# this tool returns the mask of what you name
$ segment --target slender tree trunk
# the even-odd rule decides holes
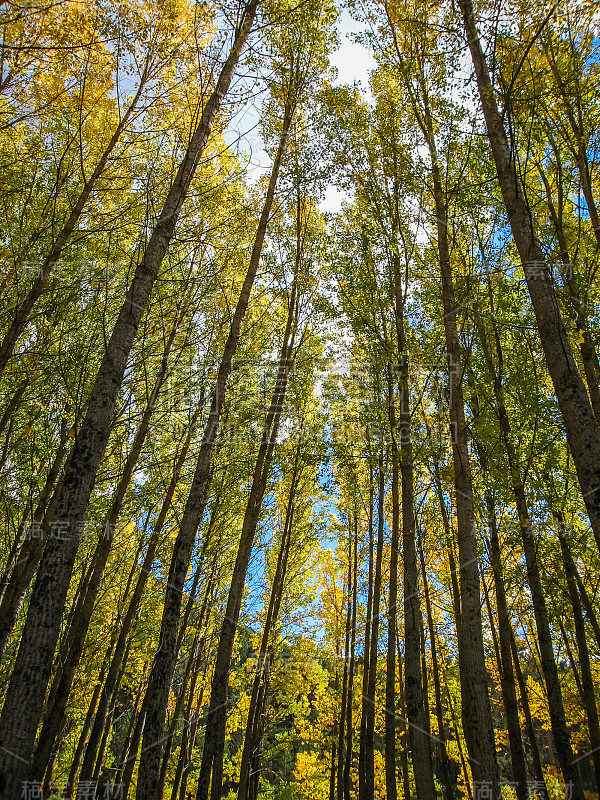
[[[545,683],[554,740],[565,782],[573,782],[574,800],[583,800],[583,789],[578,771],[574,765],[574,760],[562,697],[562,692],[555,658],[544,590],[542,585],[537,554],[537,544],[534,540],[522,475],[513,442],[510,421],[504,398],[502,379],[503,356],[500,338],[495,326],[494,337],[498,368],[494,363],[480,315],[475,316],[482,348],[493,385],[501,436],[506,451],[526,562],[527,580],[530,589],[540,652],[540,657]],[[491,319],[495,319],[493,303]]]
[[[443,800],[453,800],[454,794],[454,782],[451,777],[450,768],[450,762],[447,750],[442,697],[439,667],[435,634],[435,628],[423,549],[420,545],[419,552],[427,618],[428,623],[435,697],[439,747],[442,772]]]
[[[374,751],[375,705],[377,677],[379,636],[381,612],[382,565],[384,545],[384,511],[385,491],[384,454],[382,448],[379,453],[378,463],[377,540],[375,562],[375,571],[373,587],[373,615],[369,653],[369,676],[367,694],[367,716],[365,728],[365,790],[366,800],[370,800],[374,794]]]
[[[600,793],[600,727],[595,696],[594,682],[582,608],[575,573],[575,567],[565,535],[563,519],[559,513],[557,521],[559,529],[558,534],[569,595],[573,611],[573,615],[581,675],[581,695],[587,718],[591,749],[593,756],[594,771],[597,789]]]
[[[338,755],[337,790],[337,800],[344,800],[345,749],[345,732],[347,717],[347,713],[346,709],[348,700],[348,675],[351,619],[351,552],[350,539],[349,537],[347,583],[346,587],[347,603],[345,631],[344,658],[344,664],[342,686],[341,706],[340,711],[338,737]]]
[[[371,632],[373,609],[374,546],[373,493],[373,471],[371,465],[369,471],[369,496],[370,494],[368,525],[369,547],[368,580],[364,643],[363,648],[363,670],[361,716],[361,720],[359,740],[359,800],[369,800],[372,796],[372,786],[371,794],[367,796],[366,763],[365,755],[366,741],[366,730],[368,714],[369,700],[368,690],[369,684],[369,675]]]
[[[408,362],[401,289],[396,270],[395,287],[395,310],[398,350],[401,355],[400,368],[400,411],[399,424],[400,446],[400,465],[402,489],[402,519],[403,561],[405,705],[416,792],[419,800],[435,800],[436,794],[434,779],[426,695],[423,689],[423,675],[421,667],[421,631],[422,627],[415,531],[414,494],[414,478]],[[389,404],[390,423],[394,437],[396,426],[393,389],[390,381]],[[408,744],[405,736],[404,745],[407,750]]]
[[[396,763],[396,702],[395,698],[396,668],[397,594],[398,553],[399,535],[399,519],[398,452],[395,440],[392,440],[392,530],[390,554],[388,601],[388,615],[387,638],[386,680],[385,751],[385,775],[387,800],[396,800],[397,796]]]
[[[356,627],[358,568],[357,562],[358,530],[357,512],[355,507],[353,514],[353,535],[349,538],[353,541],[352,598],[352,609],[350,639],[350,657],[348,673],[348,689],[346,733],[346,758],[344,770],[344,800],[350,800],[351,790],[351,772],[353,756],[353,707],[356,646]]]
[[[578,370],[541,247],[535,236],[532,223],[532,216],[522,191],[515,161],[495,99],[486,61],[480,43],[471,0],[459,0],[466,33],[478,83],[479,93],[501,190],[516,246],[520,255],[547,364],[556,394],[583,497],[599,551],[600,549],[600,433],[585,386]],[[579,779],[573,800],[583,800],[582,790]]]
[[[589,145],[585,138],[582,128],[577,119],[568,95],[568,91],[557,65],[552,47],[552,39],[548,36],[545,43],[544,51],[560,94],[571,130],[575,139],[575,146],[571,148],[577,164],[581,185],[586,202],[592,228],[598,247],[600,247],[600,219],[593,191],[589,165],[588,152]],[[578,96],[578,103],[582,102]],[[577,110],[581,113],[581,107]]]
[[[498,532],[494,497],[488,488],[485,495],[490,535],[490,559],[494,583],[498,621],[499,655],[499,665],[503,701],[507,722],[513,779],[517,782],[516,792],[518,800],[527,800],[528,794],[526,766],[519,719],[518,706],[511,651],[511,626],[502,568],[503,561]],[[482,461],[482,468],[485,474],[486,467]]]
[[[263,630],[256,673],[254,678],[242,754],[238,792],[238,800],[247,800],[252,757],[260,746],[259,736],[260,732],[259,718],[262,710],[258,699],[262,684],[267,684],[269,679],[269,662],[273,654],[273,648],[269,645],[273,629],[277,623],[287,570],[295,508],[295,498],[299,477],[298,466],[302,443],[301,437],[296,448],[292,475],[278,557]]]
[[[600,421],[600,365],[591,330],[586,305],[581,300],[577,278],[574,272],[562,223],[562,211],[555,208],[549,181],[541,164],[537,166],[545,189],[550,218],[555,229],[560,249],[560,257],[565,269],[565,284],[569,297],[569,302],[567,306],[580,337],[579,348],[590,398],[596,421]],[[558,149],[553,145],[554,156],[559,158]]]
[[[544,788],[545,797],[548,797],[545,785],[540,753],[528,697],[526,683],[520,663],[514,632],[511,626],[509,631],[512,657],[520,695],[522,708],[525,719],[527,734],[530,745],[530,753],[532,758],[535,778]]]
[[[463,725],[474,782],[491,784],[493,795],[497,794],[499,777],[483,644],[477,547],[474,525],[473,490],[462,384],[462,362],[455,307],[453,280],[447,234],[447,215],[433,134],[430,128],[429,143],[434,185],[439,253],[447,353],[450,382],[450,418],[456,497],[460,578],[460,616],[457,628],[459,643],[459,659]]]
[[[202,113],[156,226],[146,248],[144,256],[136,271],[109,342],[90,397],[86,415],[75,441],[74,453],[64,481],[55,519],[69,527],[65,539],[52,539],[47,543],[31,598],[26,622],[0,719],[0,782],[3,799],[10,800],[20,792],[22,781],[27,778],[33,749],[71,577],[78,550],[78,539],[72,534],[84,520],[97,471],[108,441],[110,425],[135,334],[172,236],[197,165],[205,146],[222,99],[228,89],[243,46],[252,26],[259,0],[250,0],[241,25],[237,30],[234,43],[212,93]]]
[[[221,629],[213,676],[205,736],[205,742],[198,785],[197,800],[207,800],[210,788],[211,800],[220,800],[222,785],[223,755],[225,740],[229,670],[248,566],[267,482],[276,438],[286,393],[289,368],[293,361],[293,349],[297,325],[298,303],[298,272],[295,271],[275,386],[263,429],[248,502],[246,509],[223,622]],[[272,201],[278,169],[291,119],[291,108],[287,106],[278,153],[278,160],[273,168],[270,195]]]

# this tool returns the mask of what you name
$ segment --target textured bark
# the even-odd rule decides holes
[[[565,537],[564,521],[558,514],[559,538],[568,591],[573,611],[573,618],[578,651],[581,677],[581,695],[588,721],[588,726],[594,769],[597,791],[600,791],[600,728],[596,701],[590,655],[586,637],[585,625],[577,583],[574,564],[568,543]]]
[[[404,610],[405,705],[416,792],[419,800],[435,800],[436,794],[433,773],[432,753],[427,704],[427,696],[423,686],[423,673],[421,667],[421,634],[422,626],[415,530],[414,493],[414,472],[413,463],[408,356],[402,355],[400,363],[400,404],[399,421],[401,488],[402,494],[403,588]],[[398,352],[404,355],[407,350],[404,322],[403,300],[398,273],[396,269],[395,288],[395,312]],[[392,431],[396,429],[393,393],[391,390],[389,412]],[[408,745],[405,737],[405,750]]]
[[[206,425],[194,475],[173,552],[164,604],[159,647],[152,667],[147,695],[149,699],[137,790],[138,800],[149,800],[156,797],[161,756],[164,720],[175,663],[175,650],[182,593],[196,535],[199,517],[208,490],[211,460],[216,441],[227,383],[229,377],[252,287],[258,267],[267,226],[272,206],[279,169],[291,120],[291,109],[286,109],[280,141],[272,170],[266,197],[256,234],[249,265],[234,314],[218,372],[211,407]],[[239,581],[240,575],[234,575]]]
[[[78,540],[72,534],[78,523],[84,520],[97,471],[108,441],[110,426],[134,337],[171,239],[200,157],[203,152],[220,104],[230,85],[240,54],[253,22],[259,0],[251,0],[214,90],[202,111],[201,116],[167,197],[158,222],[150,238],[142,260],[137,268],[108,345],[91,394],[86,415],[76,438],[74,452],[57,506],[56,519],[67,524],[70,534],[63,540],[48,540],[30,602],[28,615],[0,719],[0,781],[2,797],[11,800],[20,790],[22,781],[27,778],[37,729],[39,723],[70,581],[78,549]]]
[[[62,725],[73,681],[85,643],[86,636],[93,613],[105,568],[112,549],[113,539],[111,535],[101,535],[93,555],[89,578],[81,588],[70,624],[60,649],[55,677],[52,685],[42,728],[33,761],[32,772],[34,780],[40,780],[44,774],[57,736]],[[148,433],[157,398],[166,377],[169,357],[180,320],[179,314],[166,342],[161,362],[145,409],[116,489],[106,523],[105,531],[113,532],[120,515],[128,488]],[[134,560],[134,570],[137,565],[137,556]],[[130,596],[127,589],[125,597]]]
[[[584,383],[579,373],[541,247],[535,236],[531,212],[524,197],[514,158],[495,99],[487,65],[478,34],[471,0],[459,0],[466,33],[476,75],[479,93],[503,199],[514,239],[523,267],[546,361],[556,394],[583,497],[597,545],[600,551],[600,433]]]
[[[200,411],[196,408],[185,440],[177,460],[149,541],[142,565],[121,626],[113,657],[101,693],[96,714],[88,742],[80,776],[80,780],[90,780],[96,755],[99,745],[105,716],[108,712],[110,699],[116,689],[120,668],[129,640],[129,634],[134,623],[161,539],[161,535],[190,445],[195,424]]]
[[[537,554],[537,544],[534,540],[521,469],[513,442],[511,425],[504,397],[502,368],[503,356],[499,332],[494,328],[495,353],[498,366],[497,368],[487,341],[481,318],[477,314],[476,318],[480,341],[492,382],[501,435],[507,457],[526,563],[527,579],[531,594],[543,673],[554,740],[564,781],[573,783],[574,800],[583,800],[583,788],[579,773],[575,766],[569,730],[567,726],[560,682],[555,658],[544,589],[542,585]],[[489,294],[492,305],[492,320],[494,316],[493,299]]]

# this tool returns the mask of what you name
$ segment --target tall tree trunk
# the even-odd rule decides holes
[[[392,439],[392,530],[390,554],[388,601],[387,649],[386,664],[385,718],[385,771],[386,793],[387,800],[397,800],[396,762],[396,652],[397,610],[397,583],[398,561],[399,527],[399,519],[398,452],[396,442]]]
[[[242,754],[238,792],[238,800],[247,800],[252,757],[260,745],[260,728],[259,719],[263,710],[259,701],[261,686],[269,682],[269,665],[273,655],[273,649],[270,644],[273,630],[277,623],[287,571],[295,509],[296,493],[299,477],[299,460],[302,444],[302,437],[300,437],[296,450],[279,551],[260,646],[258,663],[252,689]]]
[[[486,61],[479,38],[471,0],[459,0],[467,38],[475,70],[480,97],[500,186],[516,246],[521,259],[547,364],[556,394],[583,497],[599,551],[600,549],[600,432],[582,379],[579,373],[541,247],[535,236],[531,212],[523,195],[516,164],[495,99]],[[583,800],[579,779],[579,786],[572,800]]]
[[[441,276],[445,334],[449,375],[449,406],[456,498],[460,579],[460,617],[457,625],[463,725],[474,782],[491,784],[493,796],[497,794],[499,777],[483,644],[477,547],[475,534],[472,479],[462,384],[462,362],[456,315],[456,307],[447,231],[447,212],[433,133],[432,122],[427,109],[425,127],[431,159],[437,221],[438,248]]]
[[[554,740],[565,782],[572,782],[575,794],[574,800],[583,800],[583,789],[578,771],[574,766],[570,735],[568,730],[562,697],[562,692],[555,657],[544,591],[541,580],[537,552],[537,544],[534,540],[521,470],[513,442],[511,426],[504,398],[502,378],[503,356],[499,333],[494,325],[494,336],[496,356],[498,363],[496,368],[486,337],[481,317],[477,314],[475,318],[481,345],[493,385],[501,436],[507,456],[526,564],[527,580],[530,589],[540,652],[540,657],[545,683]],[[492,306],[491,320],[494,320],[493,298],[490,291],[490,302]]]
[[[514,632],[511,625],[509,632],[511,644],[511,650],[519,691],[523,713],[525,717],[526,728],[530,746],[530,752],[533,762],[535,779],[544,787],[545,798],[547,797],[540,753],[528,696],[525,678],[520,663]]]
[[[490,535],[490,559],[493,576],[497,607],[501,686],[503,701],[507,722],[513,779],[517,783],[516,792],[518,800],[527,800],[528,794],[526,766],[519,717],[518,706],[511,651],[511,626],[502,568],[503,563],[497,524],[495,504],[492,492],[488,488],[485,493],[485,497]],[[481,467],[485,475],[486,469],[484,460]]]
[[[587,718],[591,749],[593,756],[594,773],[597,789],[600,793],[600,727],[595,696],[594,682],[582,608],[575,573],[575,567],[565,535],[564,522],[561,513],[557,514],[558,534],[568,591],[573,611],[573,616],[581,676],[581,695]]]
[[[291,108],[286,106],[281,136],[255,238],[249,265],[234,314],[218,372],[209,416],[207,421],[194,475],[173,552],[164,603],[159,647],[152,667],[147,695],[149,699],[143,746],[141,755],[137,793],[138,800],[149,800],[156,797],[161,756],[164,720],[175,664],[175,650],[182,592],[195,539],[199,517],[209,485],[210,466],[217,436],[227,384],[259,262],[273,202],[279,169],[292,116]],[[246,568],[244,568],[240,590],[242,592]],[[251,532],[253,538],[255,522]]]
[[[136,271],[109,342],[90,397],[86,415],[75,441],[74,451],[57,506],[55,519],[68,526],[68,534],[64,540],[51,539],[47,543],[30,602],[27,618],[0,719],[0,773],[1,797],[10,800],[20,792],[22,781],[27,778],[36,734],[39,723],[71,577],[78,550],[78,540],[72,534],[84,520],[97,471],[108,441],[110,425],[135,334],[171,239],[198,162],[204,149],[221,102],[228,89],[243,46],[251,29],[259,0],[250,0],[240,27],[236,31],[235,40],[215,87],[202,113],[141,262]]]
[[[446,738],[439,666],[435,634],[435,628],[423,549],[419,544],[419,553],[424,593],[429,635],[435,698],[439,749],[439,756],[441,764],[443,794],[444,800],[453,800],[454,794],[454,784],[450,771],[450,762],[447,750]]]
[[[497,796],[499,777],[484,652],[481,613],[477,545],[475,536],[472,480],[462,386],[462,367],[448,234],[448,220],[447,197],[443,185],[441,168],[436,145],[434,120],[430,108],[427,81],[422,63],[416,58],[410,69],[415,72],[416,88],[411,80],[406,80],[405,85],[415,118],[425,140],[430,156],[433,193],[437,223],[437,241],[442,291],[443,315],[449,376],[449,409],[455,482],[460,578],[460,615],[457,619],[463,724],[474,780],[491,785],[492,795]],[[397,58],[401,65],[405,64],[404,54],[396,35],[396,28],[390,7],[386,4],[385,8]]]
[[[337,783],[337,800],[344,800],[345,749],[345,733],[347,717],[347,713],[346,709],[348,700],[348,675],[351,621],[351,553],[350,538],[349,536],[348,555],[348,566],[346,588],[346,597],[347,601],[345,631],[344,654],[344,662],[339,722],[338,739],[338,760]]]
[[[191,442],[196,421],[200,410],[196,408],[187,435],[175,465],[170,482],[166,490],[162,505],[152,531],[144,559],[122,623],[113,658],[103,687],[81,770],[80,780],[89,780],[92,773],[95,757],[100,741],[104,718],[108,711],[109,702],[116,688],[120,668],[129,639],[129,635],[138,611],[146,584],[151,574],[152,567],[161,539],[161,535]]]
[[[395,274],[395,313],[398,351],[400,355],[400,411],[399,418],[401,489],[402,495],[403,587],[404,609],[405,706],[416,791],[419,800],[435,800],[436,792],[434,783],[431,744],[426,695],[423,689],[423,675],[421,667],[421,631],[422,627],[415,531],[414,490],[414,478],[408,362],[404,320],[404,306],[397,268]],[[395,438],[396,425],[393,389],[390,381],[389,411],[392,434]],[[405,738],[405,749],[409,746]]]
[[[351,589],[352,603],[352,610],[350,634],[350,657],[348,671],[348,694],[346,712],[347,716],[346,725],[346,759],[344,769],[344,800],[350,800],[351,792],[351,774],[353,750],[353,710],[354,682],[356,647],[356,627],[358,568],[357,561],[358,531],[357,511],[355,507],[352,515],[353,521],[353,530],[349,531],[352,549],[349,555],[353,554],[352,581]]]
[[[223,622],[220,634],[213,676],[197,796],[198,800],[207,800],[210,786],[211,800],[220,800],[222,785],[223,753],[225,740],[229,670],[248,566],[269,474],[273,452],[286,394],[289,368],[293,362],[294,343],[298,320],[298,270],[294,275],[286,325],[279,360],[277,377],[264,425],[245,514]],[[287,105],[278,153],[279,161],[282,155],[288,128],[291,121],[292,109]],[[272,188],[274,192],[278,162],[272,174]]]
[[[366,800],[372,796],[372,787],[369,787],[371,794],[367,794],[366,764],[365,754],[366,744],[366,730],[368,714],[369,698],[368,692],[369,682],[371,631],[373,611],[374,547],[374,532],[373,505],[374,501],[373,480],[373,470],[370,464],[369,471],[369,501],[368,524],[369,551],[367,598],[365,624],[365,635],[363,649],[363,670],[361,716],[359,743],[359,800]]]
[[[375,571],[373,587],[373,614],[371,630],[371,640],[369,650],[369,676],[367,694],[367,715],[365,729],[365,790],[366,800],[370,800],[374,793],[374,749],[375,707],[377,676],[379,632],[380,628],[381,608],[382,565],[384,545],[384,513],[385,491],[384,458],[383,447],[379,451],[378,464],[377,539],[375,562]]]

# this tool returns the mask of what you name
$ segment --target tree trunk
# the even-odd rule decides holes
[[[527,774],[519,717],[518,706],[511,651],[511,626],[502,568],[503,561],[498,532],[494,499],[491,491],[487,488],[485,496],[490,534],[490,559],[493,576],[498,617],[501,688],[507,722],[513,779],[517,783],[516,792],[518,800],[528,800]],[[486,467],[482,461],[482,469],[485,474]]]
[[[373,618],[371,630],[371,639],[369,651],[369,677],[367,693],[367,716],[365,728],[365,790],[366,800],[370,800],[374,794],[374,741],[376,686],[377,682],[378,652],[381,599],[382,567],[384,544],[384,511],[385,491],[384,454],[382,448],[379,453],[378,464],[378,492],[377,511],[378,519],[374,582],[373,587]]]
[[[148,543],[147,550],[127,610],[123,619],[113,658],[100,697],[98,708],[88,743],[80,776],[81,780],[89,780],[92,772],[96,752],[99,746],[104,718],[107,712],[110,699],[116,689],[120,667],[129,639],[129,635],[140,605],[144,590],[150,575],[155,556],[161,540],[161,535],[189,448],[199,410],[197,408],[178,458],[160,510]]]
[[[369,800],[372,796],[372,786],[369,787],[371,793],[367,795],[366,762],[365,756],[366,740],[366,730],[368,714],[369,699],[368,695],[371,633],[373,610],[374,546],[373,493],[373,471],[371,465],[369,471],[369,501],[368,524],[369,548],[368,577],[367,598],[365,624],[365,635],[363,649],[363,670],[361,716],[359,743],[359,800]]]
[[[475,316],[482,348],[493,385],[501,436],[506,451],[526,562],[527,580],[531,594],[540,653],[541,666],[543,671],[554,740],[565,782],[573,782],[574,800],[583,800],[583,789],[578,771],[574,766],[570,735],[567,726],[558,671],[555,659],[544,591],[541,580],[537,554],[537,544],[534,540],[522,475],[512,438],[511,424],[505,402],[502,381],[503,356],[500,338],[497,330],[494,326],[494,337],[498,367],[494,363],[480,315]],[[490,293],[492,308],[491,320],[495,319],[493,301]]]
[[[396,444],[392,439],[392,530],[390,554],[388,601],[387,651],[386,664],[386,684],[385,701],[386,705],[385,724],[385,775],[387,800],[396,800],[397,796],[396,765],[396,707],[395,694],[396,672],[397,594],[398,553],[399,533],[399,519],[398,452]]]
[[[479,93],[501,190],[516,246],[521,259],[547,364],[557,397],[584,500],[597,545],[600,551],[600,432],[582,379],[578,370],[542,251],[533,229],[531,212],[523,195],[515,162],[495,99],[484,54],[479,39],[471,0],[459,0],[466,33],[478,83]],[[583,800],[580,787],[572,800]]]
[[[27,778],[36,734],[39,723],[71,577],[78,550],[78,540],[71,534],[84,520],[97,471],[108,441],[110,425],[135,334],[172,236],[197,165],[205,146],[222,99],[228,89],[243,46],[252,26],[259,0],[250,0],[241,25],[237,30],[234,43],[193,135],[175,180],[126,296],[91,393],[86,415],[75,441],[74,453],[64,481],[55,519],[68,526],[69,535],[64,539],[48,540],[30,601],[28,615],[0,719],[0,782],[3,799],[10,800],[20,792],[22,781]]]
[[[159,647],[151,671],[147,695],[149,699],[144,738],[146,745],[142,749],[137,790],[138,800],[149,800],[156,797],[161,756],[164,720],[175,663],[175,649],[182,591],[195,539],[199,517],[208,490],[211,460],[216,441],[227,383],[231,369],[251,291],[258,267],[267,226],[272,206],[279,169],[292,116],[291,109],[286,107],[281,137],[256,235],[248,269],[233,317],[230,331],[219,368],[210,411],[206,425],[194,475],[173,552],[163,610]],[[246,567],[242,575],[234,574],[234,578],[241,580],[240,593],[243,589]],[[252,541],[256,523],[248,532]]]
[[[435,628],[423,549],[419,545],[419,553],[421,568],[421,575],[423,582],[426,611],[428,623],[436,708],[436,713],[441,766],[442,771],[443,800],[453,800],[454,794],[454,782],[451,777],[450,768],[450,762],[447,750],[441,687],[439,667],[435,634]]]
[[[560,513],[557,520],[559,528],[558,534],[569,595],[573,611],[573,615],[581,675],[581,695],[588,721],[588,727],[597,789],[600,793],[600,729],[589,649],[587,643],[584,619],[575,574],[574,564],[568,544],[565,537],[564,522]]]
[[[344,769],[344,800],[350,800],[351,792],[351,774],[353,750],[353,708],[356,641],[357,584],[358,580],[357,552],[358,542],[358,527],[357,512],[355,507],[353,514],[353,532],[349,530],[350,540],[353,544],[352,550],[353,554],[352,585],[351,591],[352,597],[352,610],[350,636],[350,656],[348,672],[348,687],[346,712],[347,716],[346,727],[346,759]]]
[[[434,779],[426,695],[423,689],[423,675],[421,667],[421,633],[422,625],[415,532],[414,489],[414,478],[408,362],[404,322],[403,300],[397,272],[395,278],[395,311],[398,351],[400,355],[400,407],[399,424],[400,446],[400,465],[402,489],[403,592],[404,600],[404,646],[405,698],[406,714],[417,798],[421,800],[435,800],[436,794]],[[394,438],[396,426],[393,389],[390,381],[389,404],[390,424]],[[409,746],[405,736],[405,750]]]
[[[240,770],[240,776],[238,790],[238,800],[247,800],[252,758],[260,744],[260,730],[259,719],[262,709],[259,700],[259,696],[262,684],[267,684],[269,679],[269,662],[273,655],[273,649],[270,645],[272,631],[277,623],[287,570],[295,508],[295,497],[299,478],[298,465],[302,443],[301,437],[296,448],[293,469],[277,563],[267,609],[259,653],[259,659],[253,685],[245,734]]]

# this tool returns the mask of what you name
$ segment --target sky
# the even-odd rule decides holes
[[[342,10],[338,24],[338,30],[340,34],[340,47],[331,57],[331,63],[338,69],[338,77],[335,84],[352,84],[357,80],[360,84],[364,95],[368,98],[372,97],[369,87],[369,72],[375,65],[374,60],[368,49],[353,40],[352,34],[360,30],[360,24],[353,20],[346,8]],[[338,211],[346,195],[331,184],[325,192],[325,196],[320,205],[321,211],[332,212]]]
[[[367,100],[371,98],[368,78],[370,69],[374,68],[374,61],[368,49],[353,40],[352,34],[360,31],[360,24],[352,19],[347,9],[342,9],[337,25],[340,36],[340,46],[330,57],[331,64],[339,71],[334,85],[359,83],[363,93]],[[259,109],[249,103],[237,113],[231,121],[229,128],[225,135],[225,139],[230,146],[237,147],[249,158],[249,177],[255,180],[270,167],[270,160],[263,148],[258,126],[259,120]],[[334,186],[329,186],[320,204],[321,210],[325,212],[337,212],[346,196]]]

